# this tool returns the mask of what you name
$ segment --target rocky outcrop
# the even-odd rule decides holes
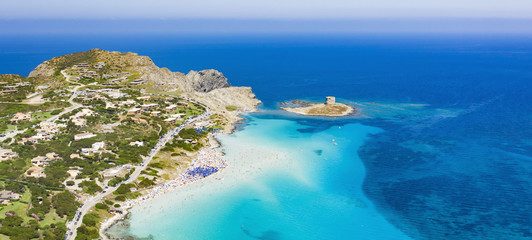
[[[196,71],[190,71],[186,76],[190,85],[194,91],[203,92],[209,92],[215,89],[230,87],[230,85],[227,81],[227,78],[221,73],[213,69],[203,70],[198,72]]]
[[[247,112],[257,111],[257,107],[256,106],[261,104],[261,101],[256,98],[250,87],[226,87],[224,88],[218,88],[208,92],[194,92],[186,93],[185,96],[195,99],[206,105],[217,113],[222,115],[232,123],[239,121],[242,117],[238,114],[242,111]],[[231,123],[223,131],[230,132],[235,128]],[[235,106],[239,111],[233,111],[227,110],[227,106]]]
[[[225,88],[218,88],[206,93],[201,92],[197,92],[186,94],[190,97],[196,99],[201,102],[213,109],[220,109],[221,111],[225,111],[226,107],[230,105],[235,106],[239,109],[243,111],[255,111],[257,105],[261,104],[261,101],[257,99],[255,95],[250,87],[227,87]]]
[[[31,73],[30,71],[29,77],[43,78],[50,77],[54,75],[55,70],[51,65],[50,67],[49,61],[45,61],[37,66]]]

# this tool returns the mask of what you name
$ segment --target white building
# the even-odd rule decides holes
[[[91,138],[97,136],[96,134],[90,133],[80,133],[82,134],[78,134],[74,136],[74,140],[77,141],[83,139]]]
[[[31,121],[31,115],[29,114],[22,113],[18,112],[20,113],[16,113],[10,121],[12,122],[16,122],[18,123],[20,121]]]
[[[0,161],[10,160],[14,158],[18,157],[18,153],[14,152],[10,149],[6,149],[0,148]]]
[[[129,143],[130,146],[144,146],[144,142],[140,141],[137,141]]]
[[[127,112],[128,115],[132,115],[140,113],[141,109],[137,108],[131,108],[133,109],[129,109]]]
[[[102,141],[100,142],[93,143],[91,148],[82,148],[81,151],[81,155],[87,156],[91,156],[97,153],[101,154],[102,151],[100,150],[103,149],[105,146],[105,142]]]
[[[165,107],[165,109],[167,112],[171,112],[176,110],[178,107],[177,105],[172,105]]]

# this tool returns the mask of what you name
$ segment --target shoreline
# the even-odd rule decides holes
[[[128,210],[171,192],[189,184],[209,178],[216,175],[221,172],[227,167],[227,163],[221,157],[223,156],[223,152],[219,150],[219,146],[214,147],[209,147],[203,148],[198,151],[198,156],[187,168],[184,173],[175,179],[169,180],[159,185],[153,187],[144,194],[136,199],[129,200],[125,202],[122,208],[123,212],[115,214],[114,216],[103,221],[100,227],[100,234],[103,239],[112,239],[107,235],[107,230],[119,221],[127,219],[129,212]],[[206,176],[202,176],[199,174],[191,175],[190,171],[200,167],[214,167],[218,169],[213,173]],[[214,155],[219,158],[209,162],[214,164],[210,165],[205,162],[206,159],[201,157],[211,157]]]
[[[124,212],[118,213],[111,217],[104,220],[101,224],[99,229],[100,237],[105,240],[112,239],[108,234],[107,230],[116,224],[128,218],[130,214],[128,210],[136,206],[142,205],[146,202],[154,199],[192,183],[200,181],[216,175],[223,171],[228,166],[225,160],[221,158],[224,154],[220,149],[221,145],[214,135],[220,134],[233,134],[236,130],[235,124],[241,123],[243,119],[241,116],[240,116],[229,123],[230,131],[225,131],[221,133],[209,133],[208,137],[211,146],[202,148],[198,152],[198,156],[194,158],[194,159],[179,177],[166,181],[163,183],[152,187],[136,199],[127,200],[121,208]],[[188,178],[186,175],[190,176],[189,171],[197,167],[214,167],[218,169],[215,172],[203,177],[196,175]],[[218,158],[213,161],[204,161],[207,159],[200,159],[203,157],[208,157],[210,156],[214,156]],[[213,165],[205,165],[205,163],[216,163]],[[214,140],[214,144],[210,142]],[[220,181],[224,179],[216,179]]]

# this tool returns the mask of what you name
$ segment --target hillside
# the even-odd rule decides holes
[[[249,87],[232,87],[225,76],[216,70],[191,71],[185,74],[157,67],[150,58],[133,53],[121,53],[94,49],[89,51],[55,57],[39,65],[26,77],[15,75],[0,75],[0,188],[7,197],[0,205],[0,221],[3,225],[0,234],[0,238],[27,239],[22,236],[50,236],[49,239],[62,239],[64,235],[76,237],[76,228],[79,239],[97,239],[102,220],[113,216],[110,208],[121,209],[127,202],[144,194],[153,186],[161,184],[180,175],[197,156],[200,149],[217,145],[212,134],[232,131],[234,123],[240,119],[239,113],[243,111],[254,111],[260,102]],[[3,224],[9,222],[17,223],[11,225]]]

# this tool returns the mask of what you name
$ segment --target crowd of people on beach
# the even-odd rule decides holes
[[[186,184],[199,180],[218,172],[227,166],[226,161],[222,158],[223,154],[221,151],[215,148],[204,148],[200,150],[199,149],[197,158],[191,163],[184,173],[177,178],[155,187],[151,190],[149,194],[143,196],[136,199],[127,200],[123,207],[129,208],[139,204],[147,200],[157,197]]]

